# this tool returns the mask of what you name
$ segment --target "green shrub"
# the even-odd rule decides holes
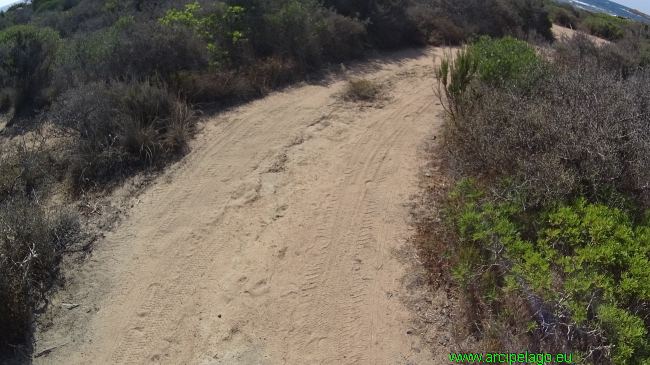
[[[320,38],[325,59],[329,61],[339,62],[363,56],[366,49],[366,44],[368,35],[364,24],[359,20],[344,16],[328,10],[325,20],[325,25],[320,34]]]
[[[454,55],[445,56],[436,70],[436,78],[438,82],[438,88],[437,92],[442,104],[453,120],[461,111],[461,106],[463,95],[468,89],[473,79],[477,78],[485,84],[495,87],[514,87],[524,90],[530,90],[545,74],[543,63],[533,48],[525,42],[509,37],[498,39],[484,37],[459,51]]]
[[[48,99],[46,93],[51,81],[52,67],[60,42],[59,36],[53,30],[25,25],[20,25],[9,28],[0,32],[0,88],[11,88],[14,94],[13,99],[13,106],[16,115],[21,116],[47,104]]]
[[[549,12],[549,16],[552,22],[560,25],[566,27],[573,29],[577,29],[579,22],[580,13],[578,12],[576,8],[571,5],[567,4],[553,3],[549,2],[548,7]]]
[[[209,8],[205,9],[197,2],[186,4],[183,10],[170,9],[160,20],[161,24],[176,29],[189,28],[207,43],[207,50],[210,55],[212,65],[219,67],[236,65],[243,60],[247,48],[245,46],[248,41],[249,32],[248,25],[244,22],[245,8],[237,5],[228,5],[220,2]]]
[[[592,13],[583,21],[582,25],[590,34],[612,41],[621,39],[624,35],[624,28],[628,21],[624,19],[601,13]]]
[[[137,79],[141,80],[151,77],[158,77],[170,80],[179,72],[204,68],[208,63],[205,45],[186,29],[172,29],[154,22],[137,22],[131,18],[123,18],[111,27],[76,38],[65,45],[58,59],[56,72],[57,86],[64,90],[76,84],[100,80],[121,79]]]
[[[571,340],[570,346],[590,356],[590,361],[601,363],[608,358],[619,364],[643,364],[650,359],[649,327],[643,319],[648,318],[650,298],[650,226],[633,222],[629,215],[623,211],[600,204],[592,204],[581,198],[572,204],[562,204],[545,212],[524,212],[520,200],[512,198],[491,201],[468,181],[463,181],[454,192],[449,207],[453,224],[460,238],[460,260],[454,275],[464,287],[479,288],[496,310],[508,305],[505,293],[515,290],[526,300],[531,318],[539,322],[538,330],[544,332],[542,336],[552,335]],[[493,288],[488,292],[485,280],[495,273],[502,278],[488,281]],[[604,350],[609,344],[612,352]]]
[[[494,39],[483,37],[469,47],[469,51],[477,63],[477,75],[484,82],[490,85],[497,86],[505,86],[508,84],[513,83],[519,86],[531,82],[540,71],[541,65],[541,60],[536,53],[535,49],[525,42],[509,37],[498,39]]]
[[[317,2],[309,0],[308,1],[288,0],[278,10],[270,13],[265,16],[268,28],[271,33],[265,37],[266,41],[273,49],[273,53],[282,58],[292,58],[298,66],[308,69],[319,66],[322,62],[322,47],[320,42],[321,34],[325,30],[324,15],[324,10]]]

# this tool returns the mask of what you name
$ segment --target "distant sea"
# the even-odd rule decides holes
[[[0,0],[0,11],[4,11],[10,7],[11,6],[17,3],[26,2],[26,0],[18,0],[6,1]]]
[[[607,0],[558,0],[559,2],[570,3],[577,7],[594,12],[600,12],[643,22],[650,23],[650,15],[648,15],[620,4]]]

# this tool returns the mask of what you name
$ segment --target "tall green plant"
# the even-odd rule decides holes
[[[478,60],[471,51],[471,48],[461,48],[455,55],[450,53],[441,59],[440,64],[436,70],[437,90],[437,95],[441,104],[453,121],[460,111],[461,98],[478,70]]]

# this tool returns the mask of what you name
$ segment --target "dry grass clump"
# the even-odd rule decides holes
[[[13,145],[0,151],[0,347],[10,345],[20,345],[30,335],[33,310],[43,302],[45,294],[56,280],[58,262],[64,248],[79,238],[80,226],[76,214],[59,208],[55,209],[47,208],[44,197],[47,189],[52,183],[54,169],[48,152],[31,145]]]
[[[365,79],[353,79],[348,82],[343,94],[343,98],[348,101],[364,101],[368,102],[377,100],[382,94],[383,89],[381,84],[377,83],[377,82]]]
[[[71,135],[73,141],[68,152],[70,177],[75,188],[82,189],[118,181],[128,175],[147,167],[155,167],[184,153],[196,119],[191,108],[169,92],[164,84],[152,81],[133,83],[114,82],[89,84],[66,92],[56,103],[51,114],[57,126]]]

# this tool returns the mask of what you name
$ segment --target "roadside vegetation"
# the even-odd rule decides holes
[[[499,37],[508,35],[526,39],[552,39],[548,14],[540,0],[476,0],[460,2],[413,0],[346,1],[286,0],[164,1],[120,0],[34,0],[28,4],[17,4],[0,14],[0,123],[5,124],[0,134],[0,336],[0,353],[28,352],[34,312],[47,304],[47,295],[61,279],[56,270],[66,246],[85,237],[86,217],[73,208],[78,199],[106,193],[132,175],[157,170],[186,154],[199,114],[255,98],[297,81],[314,78],[329,65],[363,57],[372,50],[428,45],[456,45],[482,34]],[[374,86],[358,84],[354,93],[364,99],[375,95]]]
[[[447,113],[442,145],[446,169],[456,183],[437,202],[444,205],[438,217],[443,223],[442,229],[420,228],[429,239],[421,245],[432,266],[436,265],[443,282],[451,282],[463,293],[469,334],[481,347],[460,350],[470,352],[521,352],[522,348],[533,352],[572,353],[579,363],[640,365],[650,363],[650,135],[648,128],[650,104],[650,73],[641,47],[628,47],[639,39],[629,31],[645,26],[591,14],[581,24],[588,26],[602,21],[622,29],[620,34],[591,32],[618,42],[598,47],[583,35],[557,43],[549,51],[540,51],[525,42],[510,37],[496,38],[481,37],[443,60],[437,71],[438,93]],[[557,22],[564,22],[558,10],[551,12]]]

